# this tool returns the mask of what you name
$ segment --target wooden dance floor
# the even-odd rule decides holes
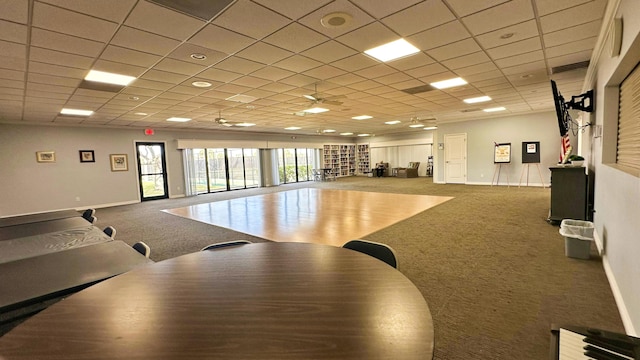
[[[309,188],[294,190],[195,205],[181,208],[162,210],[168,213],[274,241],[287,242],[308,242],[340,246],[348,240],[360,238],[396,223],[449,200],[453,197],[366,192]]]

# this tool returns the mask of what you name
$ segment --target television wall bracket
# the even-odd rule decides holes
[[[569,108],[587,112],[591,113],[594,109],[593,105],[593,101],[594,93],[592,89],[582,94],[575,96],[571,96],[571,100],[564,104]]]

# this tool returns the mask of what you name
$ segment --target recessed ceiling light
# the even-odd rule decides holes
[[[191,118],[190,118],[173,117],[166,119],[167,121],[178,122],[187,122],[191,120]]]
[[[294,126],[285,128],[283,129],[287,130],[297,130],[301,129],[301,127],[297,127]]]
[[[136,79],[135,77],[118,74],[93,70],[91,70],[84,79],[88,81],[92,81],[111,84],[125,86],[129,85],[132,81]]]
[[[358,116],[352,117],[352,119],[357,120],[364,120],[373,118],[372,116],[366,115],[360,115],[362,116]]]
[[[340,133],[340,135],[345,136],[349,136],[354,134],[351,132],[342,132],[344,133]]]
[[[361,134],[356,135],[360,137],[366,137],[371,135],[367,133],[363,133]]]
[[[375,58],[383,62],[391,61],[396,59],[414,54],[419,52],[420,50],[403,39],[397,40],[365,51],[365,55],[366,54]]]
[[[321,131],[324,133],[333,133],[337,131],[333,129],[332,129],[326,129]]]
[[[195,87],[204,88],[212,86],[212,84],[208,82],[202,81],[195,81],[191,84]]]
[[[145,116],[149,114],[147,113],[141,112],[138,112],[134,113],[134,115],[143,116]]]
[[[227,98],[224,100],[237,102],[244,103],[249,103],[253,101],[257,100],[257,97],[250,96],[248,95],[238,94]]]
[[[491,108],[483,109],[484,112],[492,112],[503,111],[507,109],[504,107],[494,107],[496,108]]]
[[[68,115],[85,116],[89,116],[93,114],[93,111],[87,110],[73,109],[67,108],[63,108],[60,112],[60,114]]]
[[[393,121],[389,121],[385,122],[385,124],[390,125],[398,124],[402,122],[399,120],[395,120]]]
[[[424,127],[424,124],[412,124],[408,126],[412,128],[417,128]]]
[[[302,111],[304,112],[311,113],[317,114],[315,113],[320,113],[324,112],[329,111],[329,109],[318,107],[307,109]]]
[[[424,127],[423,130],[433,130],[437,129],[437,126],[433,126],[429,127]]]
[[[257,125],[255,123],[251,123],[243,122],[244,123],[239,123],[235,124],[235,126],[244,127],[249,127]]]
[[[208,57],[206,55],[199,53],[194,53],[190,55],[191,58],[195,60],[204,60]]]
[[[453,87],[457,86],[461,86],[467,84],[467,82],[463,79],[459,77],[455,78],[441,81],[432,83],[430,83],[431,86],[436,88],[439,89],[444,89]]]
[[[507,39],[512,37],[516,34],[514,33],[506,33],[502,35],[499,37],[502,39]]]
[[[465,99],[463,101],[468,104],[483,102],[489,101],[492,99],[488,96],[480,96],[482,97],[477,97],[473,98]]]

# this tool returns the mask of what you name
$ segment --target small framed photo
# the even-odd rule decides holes
[[[51,163],[56,161],[55,156],[55,151],[38,151],[37,150],[36,155],[37,162],[42,163]]]
[[[92,150],[81,150],[79,151],[80,161],[82,163],[95,162],[94,151]]]
[[[110,154],[111,171],[128,171],[128,164],[127,155],[125,154]]]

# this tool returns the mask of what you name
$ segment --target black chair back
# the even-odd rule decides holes
[[[398,267],[398,263],[397,259],[395,255],[395,251],[388,245],[365,240],[361,240],[352,240],[344,244],[342,247],[364,253],[371,256],[383,261],[396,269]]]

